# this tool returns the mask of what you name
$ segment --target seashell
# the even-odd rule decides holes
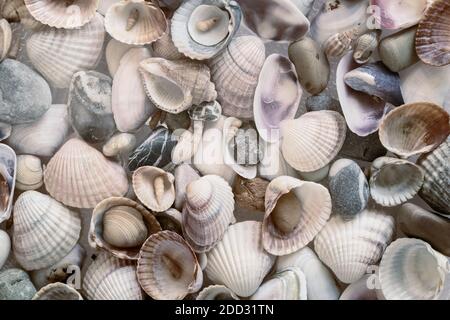
[[[71,1],[48,0],[24,0],[24,2],[31,15],[40,22],[47,25],[58,28],[71,29],[83,26],[84,25],[94,18],[99,2],[99,0],[90,0],[86,1],[80,0]]]
[[[6,139],[11,135],[12,127],[10,124],[0,122],[0,141],[2,141]]]
[[[203,282],[203,275],[199,264],[193,251],[180,235],[170,231],[161,231],[149,237],[142,247],[138,261],[137,274],[138,279],[141,286],[153,299],[162,300],[181,300],[188,294],[198,291],[201,287]]]
[[[170,113],[179,113],[194,105],[207,101],[215,101],[217,94],[214,85],[211,81],[209,68],[205,65],[197,62],[185,60],[175,61],[171,61],[160,58],[150,58],[141,62],[139,70],[144,84],[145,91],[150,99],[158,108]]]
[[[260,39],[254,36],[241,36],[233,39],[225,51],[211,59],[209,63],[211,71],[211,79],[215,83],[218,96],[217,100],[220,102],[224,115],[235,117],[244,120],[253,118],[253,110],[252,110],[254,95],[258,82],[258,78],[265,61],[265,49],[264,45]],[[235,85],[239,82],[239,86]]]
[[[102,248],[110,253],[120,259],[137,260],[140,248],[148,236],[162,230],[155,217],[142,206],[130,199],[118,197],[111,197],[100,202],[94,209],[91,220],[89,234],[89,242],[92,248]]]
[[[376,6],[378,14],[374,16],[377,21],[383,29],[399,29],[408,27],[416,24],[421,20],[426,9],[430,1],[428,0],[378,0],[370,0],[370,6]]]
[[[7,143],[12,146],[19,154],[29,154],[44,157],[49,157],[53,155],[63,143],[68,135],[71,127],[68,118],[68,109],[66,105],[62,104],[53,104],[43,116],[33,123],[14,125],[10,136]]]
[[[35,191],[26,191],[19,196],[16,201],[14,207],[14,221],[13,248],[15,256],[17,260],[25,270],[34,270],[48,267],[57,262],[69,253],[76,244],[79,238],[81,229],[81,222],[78,214],[70,210],[49,196]],[[52,241],[47,238],[51,235]]]
[[[216,101],[212,101],[214,102],[204,102],[189,109],[188,112],[190,119],[196,121],[217,121],[220,117],[222,113],[222,108],[220,104]]]
[[[264,0],[259,1],[260,6],[255,6],[253,1],[249,0],[241,0],[239,3],[242,9],[246,25],[260,37],[264,39],[279,41],[296,41],[305,35],[309,30],[310,25],[308,20],[300,10],[289,0],[280,0],[276,1]]]
[[[282,140],[281,149],[284,157],[288,163],[295,169],[304,172],[309,172],[317,170],[323,167],[333,160],[341,148],[345,140],[346,128],[344,119],[339,113],[332,111],[318,111],[306,113],[297,119],[284,121],[281,126]]]
[[[254,294],[273,265],[275,258],[263,249],[261,241],[261,223],[256,221],[246,221],[234,224],[229,227],[224,236],[211,251],[207,253],[208,263],[205,270],[207,276],[214,284],[222,284],[226,286],[236,294],[242,297],[248,297]]]
[[[0,272],[0,300],[31,300],[35,294],[36,290],[29,277],[27,273],[20,269],[15,268],[11,268]]]
[[[17,159],[15,151],[8,146],[4,144],[0,144],[0,223],[10,218],[13,202],[17,170]]]
[[[52,283],[42,288],[33,296],[32,300],[83,300],[82,296],[72,287],[66,284],[62,283]]]
[[[0,62],[4,59],[6,58],[10,49],[12,40],[12,33],[10,25],[6,19],[0,19]]]
[[[335,34],[331,36],[325,41],[323,45],[324,51],[327,57],[340,57],[352,49],[354,43],[360,35],[364,33],[365,29],[359,26],[343,31]]]
[[[450,133],[449,114],[439,106],[432,103],[424,102],[407,104],[397,108],[384,117],[381,123],[379,132],[380,140],[384,147],[390,151],[404,158],[414,155],[431,151],[444,141]]]
[[[447,137],[446,141],[442,142],[437,148],[430,153],[424,155],[419,159],[418,163],[424,171],[424,183],[419,193],[420,197],[425,200],[430,207],[445,215],[450,215],[450,186],[449,175],[450,167],[449,163],[450,153],[450,137]]]
[[[113,135],[116,129],[111,107],[112,79],[106,75],[93,71],[81,71],[74,74],[69,88],[68,107],[70,121],[73,128],[86,142],[91,143],[103,142]]]
[[[152,43],[152,47],[154,56],[163,58],[169,60],[177,60],[185,58],[184,54],[180,53],[177,48],[173,42],[171,34],[171,28],[169,27],[160,39]],[[168,22],[169,26],[170,24],[169,20]]]
[[[25,4],[24,0],[5,0],[3,6],[0,16],[2,16],[6,19],[11,22],[15,22],[19,23],[25,27],[25,28],[30,30],[37,29],[43,25],[33,17],[28,9]]]
[[[288,50],[289,58],[295,66],[299,82],[305,90],[311,94],[317,94],[323,91],[326,87],[328,83],[330,73],[330,69],[328,61],[324,53],[317,42],[308,37],[304,37],[304,38],[291,44],[290,45]]]
[[[362,277],[362,278],[351,284],[343,291],[341,296],[340,296],[339,300],[378,300],[377,295],[377,291],[373,288],[369,288],[368,283],[370,283],[370,279],[371,275],[366,275]]]
[[[296,252],[278,257],[275,266],[276,271],[280,271],[292,267],[299,268],[305,276],[308,300],[337,300],[340,293],[333,276],[329,270],[324,266],[312,249],[305,247]]]
[[[345,84],[344,78],[347,73],[359,67],[360,66],[353,61],[352,53],[348,53],[339,62],[336,73],[336,86],[339,99],[346,122],[350,130],[359,136],[365,137],[377,131],[380,122],[382,118],[387,111],[387,107],[385,102],[379,99],[375,99],[365,93],[354,90]]]
[[[122,57],[134,46],[127,44],[121,42],[114,39],[111,39],[108,43],[105,50],[105,57],[108,68],[110,74],[113,79],[116,73],[119,68]]]
[[[302,180],[315,182],[319,182],[325,179],[328,175],[330,169],[330,165],[328,163],[327,165],[317,170],[309,172],[302,172],[298,171],[298,174],[301,179]]]
[[[333,213],[342,216],[344,220],[350,220],[359,213],[366,208],[369,196],[369,185],[365,176],[358,164],[352,160],[346,159],[341,159],[334,162],[330,169],[328,177],[329,191],[331,196],[332,202]]]
[[[68,29],[58,29],[47,27],[35,32],[27,41],[26,46],[28,56],[33,66],[50,82],[53,87],[60,88],[67,88],[70,84],[73,74],[79,71],[94,69],[101,57],[105,35],[102,16],[97,13],[92,20],[81,28],[66,30]]]
[[[34,190],[40,188],[43,184],[43,170],[41,161],[38,157],[31,155],[19,155],[17,158],[16,188],[20,190]]]
[[[105,16],[107,11],[112,5],[121,1],[122,0],[100,0],[99,3],[99,5],[97,11],[104,16]]]
[[[250,300],[307,300],[307,288],[305,275],[303,273],[298,267],[290,267],[286,269],[278,272],[261,285],[255,293],[251,296]]]
[[[105,156],[109,157],[113,157],[119,155],[126,154],[133,150],[136,144],[136,138],[133,134],[127,133],[117,133],[110,138],[103,146],[102,152]]]
[[[164,12],[155,3],[142,0],[124,0],[114,4],[109,7],[105,15],[105,27],[108,33],[115,39],[121,42],[134,45],[142,45],[154,42],[162,36],[167,28],[167,23]]]
[[[197,300],[240,300],[230,289],[225,286],[221,285],[211,285],[209,286],[204,288],[198,295],[196,299]]]
[[[132,181],[134,191],[139,200],[147,207],[153,211],[158,212],[164,211],[170,208],[175,201],[174,176],[170,173],[166,172],[158,167],[146,166],[141,166],[133,172]]]
[[[314,3],[315,0],[291,0],[289,1],[293,2],[296,7],[306,16],[308,16],[308,13],[312,10]],[[310,21],[312,21],[311,19]]]
[[[371,167],[370,188],[371,195],[375,202],[386,207],[390,207],[399,205],[413,198],[421,188],[424,180],[424,172],[420,167],[408,161],[395,158],[383,157],[377,159],[373,162]]]
[[[287,58],[277,54],[273,54],[267,58],[260,74],[258,84],[256,88],[253,107],[254,118],[259,135],[265,140],[269,142],[274,142],[278,140],[280,123],[285,120],[294,118],[299,106],[303,91],[296,76],[295,67]]]
[[[103,199],[114,196],[123,196],[128,190],[128,182],[124,169],[118,164],[108,160],[98,151],[81,140],[76,138],[72,138],[66,142],[50,160],[44,172],[44,180],[45,186],[50,195],[59,201],[69,206],[80,208],[93,208]]]
[[[6,59],[0,63],[0,91],[4,93],[0,97],[0,118],[2,123],[15,124],[27,123],[32,122],[40,118],[50,107],[52,98],[49,86],[42,77],[26,65],[18,61],[10,59]]]
[[[236,1],[210,0],[189,0],[182,3],[174,13],[171,23],[171,31],[173,43],[179,52],[192,59],[201,60],[209,59],[215,56],[227,47],[240,26],[242,12],[239,5]]]
[[[374,52],[376,51],[380,41],[381,30],[375,30],[364,34],[358,37],[355,44],[355,48],[353,53],[353,57],[354,61],[360,64],[367,63]]]
[[[114,77],[112,88],[112,109],[117,127],[119,131],[126,132],[134,131],[141,127],[145,122],[154,112],[156,108],[153,105],[147,98],[138,69],[141,61],[151,56],[149,49],[145,48],[132,48],[120,59],[120,64]]]
[[[233,212],[234,210],[234,198],[231,188],[223,178],[213,175],[207,175],[188,184],[186,188],[186,199],[183,209],[182,222],[182,226],[184,237],[191,247],[197,252],[206,252],[213,248],[217,242],[221,240],[229,225],[236,222]]]
[[[265,208],[264,204],[265,194],[269,181],[262,179],[258,177],[251,179],[247,179],[239,177],[238,176],[233,187],[233,192],[235,199],[237,207],[255,211],[265,212]]]
[[[316,236],[326,223],[331,213],[331,198],[328,190],[324,187],[316,183],[302,181],[298,179],[286,176],[281,176],[271,181],[266,190],[265,201],[265,214],[262,226],[262,243],[265,250],[270,253],[279,256],[289,254],[298,250],[304,247]],[[312,193],[316,197],[311,197]]]
[[[365,137],[361,137],[350,131],[347,130],[346,139],[342,148],[340,152],[340,155],[350,158],[371,162],[377,158],[386,155],[387,151],[380,142],[378,132],[369,135]]]
[[[176,209],[172,208],[169,209],[163,212],[158,212],[154,213],[156,218],[160,224],[162,229],[172,231],[177,233],[181,235],[182,233],[182,226],[181,228],[182,220],[182,216],[181,212]]]
[[[190,183],[200,178],[200,175],[188,164],[183,163],[175,168],[174,175],[174,183],[176,194],[174,206],[177,210],[182,210],[185,202],[186,188]]]
[[[404,238],[395,241],[387,247],[380,264],[379,273],[379,280],[384,297],[388,300],[435,300],[437,299],[448,300],[449,296],[449,285],[450,267],[448,258],[435,250],[427,243],[421,240]]]
[[[366,272],[368,266],[377,264],[381,257],[386,247],[392,239],[395,227],[393,218],[381,212],[367,209],[357,215],[351,221],[346,221],[340,216],[333,216],[317,236],[314,241],[314,247],[315,251],[319,257],[333,272],[341,282],[348,283],[352,283],[360,279]]]
[[[0,231],[0,270],[2,269],[3,265],[5,265],[7,259],[8,259],[11,247],[11,242],[9,236],[5,231],[1,230]]]
[[[398,74],[392,72],[384,66],[382,62],[378,62],[374,63],[369,63],[350,71],[344,75],[344,80],[345,84],[354,90],[359,91],[397,106],[404,104],[400,86],[400,79]]]
[[[144,294],[141,289],[137,278],[135,261],[119,259],[106,252],[101,252],[93,262],[89,266],[84,277],[82,286],[85,296],[89,300],[144,300]]]
[[[272,180],[279,176],[288,176],[297,177],[297,172],[287,163],[282,154],[279,141],[275,143],[269,143],[261,144],[262,148],[262,154],[261,159],[258,165],[259,175],[263,178],[268,180]]]

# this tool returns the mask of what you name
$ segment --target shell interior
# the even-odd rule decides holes
[[[189,18],[187,26],[189,34],[193,40],[202,45],[207,46],[214,46],[225,40],[229,33],[230,17],[227,12],[216,6],[208,5],[200,5],[194,10]]]

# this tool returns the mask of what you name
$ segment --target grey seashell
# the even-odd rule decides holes
[[[0,65],[0,118],[2,122],[12,124],[28,123],[36,120],[42,116],[50,107],[52,99],[50,88],[46,81],[34,71],[26,65],[18,61],[10,59],[5,59]]]
[[[368,62],[370,58],[374,52],[377,48],[380,40],[381,30],[374,30],[360,36],[356,41],[355,47],[353,55],[355,62],[362,64]]]
[[[342,113],[341,108],[339,101],[326,94],[321,94],[317,95],[310,96],[306,99],[306,103],[305,107],[308,112],[314,111],[318,111],[327,110],[336,111]]]
[[[339,154],[343,156],[370,162],[382,156],[386,155],[387,151],[381,143],[377,132],[364,137],[359,136],[348,129],[346,139],[341,150]]]
[[[35,294],[36,290],[30,279],[28,275],[24,270],[12,268],[4,271],[0,272],[0,300],[31,300]]]
[[[203,121],[217,121],[222,113],[222,108],[219,102],[215,101],[211,101],[213,102],[205,102],[199,105],[193,106],[190,110],[189,108],[188,112],[190,119],[194,120]]]
[[[12,130],[12,126],[11,125],[6,123],[0,122],[0,141],[2,141],[6,139],[10,136]]]
[[[377,62],[364,65],[358,68],[352,70],[345,75],[344,78],[345,83],[353,89],[357,91],[363,92],[371,96],[373,96],[397,106],[404,103],[400,87],[400,79],[398,74],[392,72],[384,66],[383,62]]]
[[[111,106],[112,79],[106,75],[93,71],[81,71],[74,74],[70,85],[68,103],[70,121],[75,131],[86,141],[90,143],[94,143],[106,141],[115,132],[116,128],[112,111]]]
[[[340,159],[331,166],[328,178],[329,180],[329,189],[332,201],[332,207],[333,213],[340,215],[346,220],[351,219],[360,212],[367,206],[369,195],[369,185],[365,176],[358,164],[352,160],[346,159]]]

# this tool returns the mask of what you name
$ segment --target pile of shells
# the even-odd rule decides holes
[[[113,0],[0,0],[0,300],[183,300],[355,300],[450,299],[450,0]]]

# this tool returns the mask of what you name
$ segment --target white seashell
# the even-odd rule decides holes
[[[102,149],[103,154],[108,157],[113,157],[119,155],[126,154],[133,150],[136,144],[136,138],[133,134],[125,133],[118,133],[111,137],[104,145]]]
[[[13,245],[15,257],[22,267],[26,270],[34,270],[48,267],[57,262],[67,255],[76,244],[79,238],[81,229],[81,222],[78,214],[70,210],[49,196],[35,191],[26,191],[19,196],[14,205],[14,222]]]
[[[272,180],[280,176],[286,176],[297,177],[296,171],[287,163],[282,154],[279,141],[274,143],[267,143],[261,144],[262,148],[262,154],[261,159],[258,165],[258,168],[260,176],[265,179]]]
[[[211,285],[207,287],[206,287],[200,292],[196,298],[196,300],[239,300],[239,296],[238,298],[230,289],[225,286],[221,285]]]
[[[2,269],[3,265],[5,265],[7,259],[8,259],[11,247],[11,242],[9,236],[5,231],[1,230],[0,231],[0,270]]]
[[[359,279],[358,281],[354,282],[347,287],[339,298],[339,300],[378,300],[377,295],[377,290],[374,288],[369,288],[370,278],[374,275],[366,275]]]
[[[118,164],[108,160],[98,151],[83,141],[76,138],[72,138],[66,142],[50,160],[44,172],[44,181],[47,191],[56,199],[69,206],[80,208],[92,208],[104,199],[113,196],[123,196],[128,190],[128,181],[124,169]]]
[[[416,24],[421,20],[428,5],[432,1],[428,0],[370,0],[370,6],[377,6],[377,13],[374,17],[383,29],[402,29]]]
[[[116,40],[112,38],[108,43],[105,50],[105,56],[108,68],[110,74],[113,79],[119,67],[122,58],[130,49],[134,47],[133,45],[126,44]]]
[[[62,301],[69,300],[83,300],[83,299],[79,292],[72,287],[66,284],[58,282],[59,283],[54,283],[50,284],[40,289],[34,296],[31,300],[64,300]]]
[[[355,44],[355,48],[353,53],[353,57],[354,61],[360,64],[367,63],[374,52],[376,51],[380,41],[381,30],[375,30],[364,34],[358,37]]]
[[[4,144],[0,144],[0,223],[10,218],[13,202],[17,168],[17,159],[15,151],[8,146]]]
[[[6,19],[0,19],[0,62],[7,57],[9,51],[11,46],[12,38],[12,31],[10,25]]]
[[[163,58],[169,60],[176,60],[181,59],[186,57],[183,54],[179,52],[177,47],[174,45],[171,34],[171,28],[168,28],[167,32],[159,39],[152,43],[152,47],[154,56]]]
[[[174,206],[177,210],[182,210],[185,202],[186,188],[191,182],[200,178],[199,174],[188,164],[181,164],[175,168],[174,175],[174,183],[176,194]]]
[[[172,162],[175,164],[179,164],[190,160],[194,156],[197,151],[202,139],[203,129],[204,125],[203,121],[191,121],[191,126],[190,130],[184,130],[182,129],[176,132],[181,132],[177,139],[178,142],[172,151]]]
[[[37,157],[30,155],[18,155],[17,158],[16,188],[20,190],[34,190],[40,188],[43,184],[43,170],[41,160]]]
[[[97,11],[104,16],[105,16],[107,11],[112,5],[121,1],[122,0],[99,0],[99,5]]]
[[[276,258],[264,251],[261,241],[261,223],[254,221],[245,221],[230,226],[222,239],[212,250],[207,253],[208,263],[205,270],[206,274],[211,281],[216,284],[223,284],[229,288],[240,297],[248,297],[254,294],[271,268]]]

